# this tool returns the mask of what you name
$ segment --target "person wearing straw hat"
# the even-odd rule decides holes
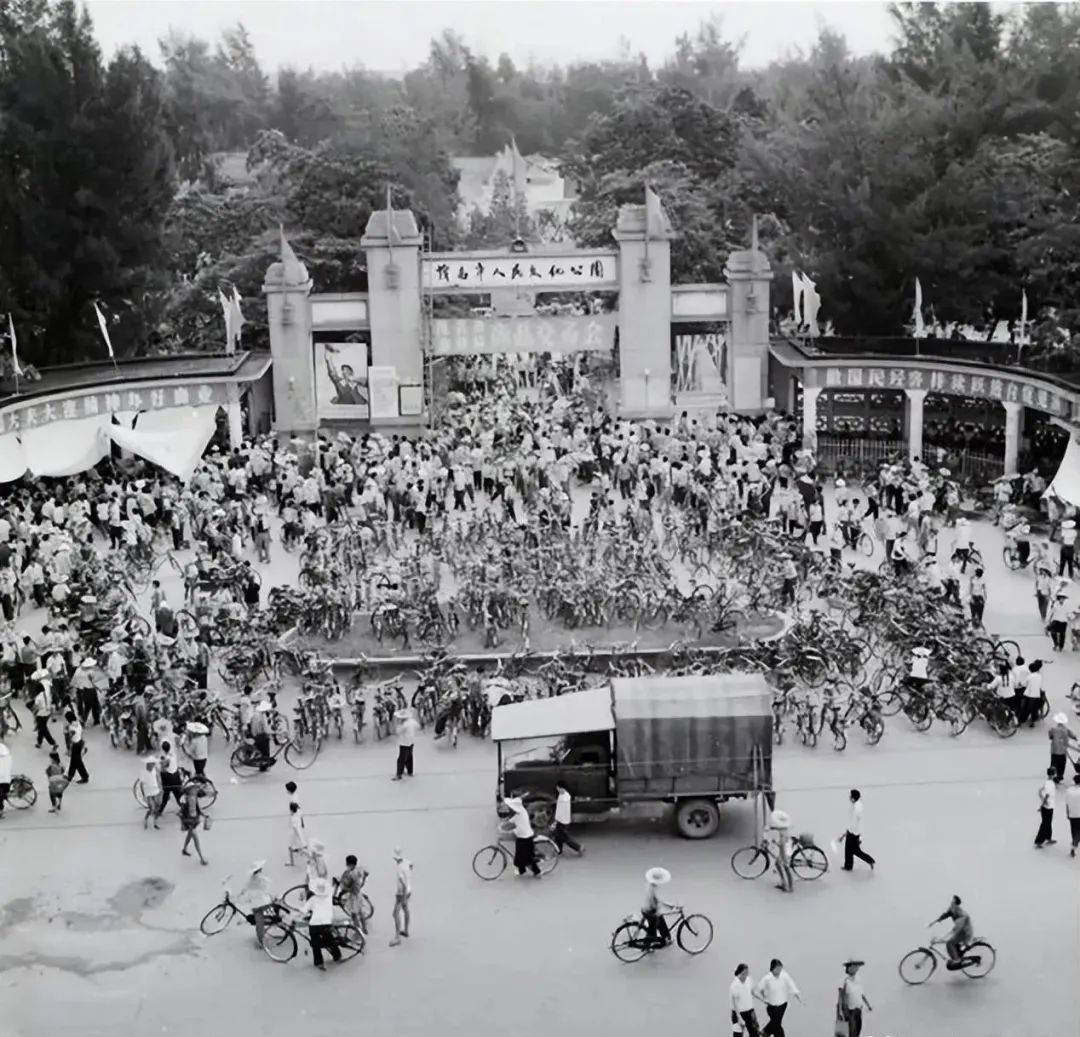
[[[255,709],[250,720],[250,728],[252,740],[261,758],[259,765],[259,771],[265,771],[276,762],[272,755],[270,741],[269,713],[271,712],[271,704],[264,699]]]
[[[92,653],[81,661],[72,679],[72,688],[75,694],[76,704],[81,721],[85,726],[92,718],[94,726],[100,726],[101,718],[101,705],[94,677],[97,665]]]
[[[413,866],[412,862],[405,858],[400,848],[394,848],[393,855],[395,866],[395,898],[392,914],[395,927],[395,936],[390,942],[390,946],[399,946],[403,937],[408,939],[411,922],[410,904],[412,891],[411,880]]]
[[[416,737],[420,730],[420,726],[410,709],[402,709],[395,712],[395,717],[399,722],[397,733],[398,753],[396,768],[396,773],[392,780],[400,780],[406,772],[411,777],[413,773],[414,759],[413,754]]]
[[[1068,717],[1063,711],[1054,715],[1052,719],[1052,725],[1048,733],[1048,738],[1050,742],[1050,766],[1055,772],[1054,780],[1058,785],[1064,780],[1069,742],[1077,742],[1077,736],[1068,728]]]
[[[198,721],[188,721],[185,727],[184,748],[191,759],[195,774],[200,777],[205,774],[209,744],[208,740],[209,730],[206,725]]]
[[[861,960],[853,958],[843,962],[845,976],[838,993],[838,1002],[837,1009],[838,1019],[845,1021],[847,1025],[847,1037],[860,1037],[862,1030],[862,1013],[864,1006],[867,1012],[872,1011],[872,1007],[866,996],[862,985],[857,979],[858,970],[866,963]]]
[[[256,930],[256,943],[261,949],[266,923],[266,913],[273,900],[269,882],[264,873],[266,859],[253,861],[249,868],[245,883],[238,894],[238,905],[243,909],[247,909]]]
[[[1068,605],[1068,593],[1064,590],[1059,590],[1055,595],[1046,617],[1046,630],[1052,642],[1052,646],[1055,651],[1064,651],[1065,641],[1070,609]]]
[[[36,743],[35,747],[40,749],[44,742],[55,748],[57,744],[48,726],[53,710],[47,670],[37,669],[31,673],[31,688],[37,687],[37,691],[32,700],[32,711],[35,725]]]
[[[535,855],[535,835],[530,817],[522,799],[511,796],[503,797],[503,804],[513,812],[511,820],[515,842],[514,865],[517,876],[524,875],[526,869],[531,870],[534,876],[539,878],[541,874]]]
[[[308,917],[310,942],[314,967],[325,972],[322,951],[327,950],[335,962],[340,961],[342,956],[333,935],[334,908],[332,884],[328,878],[317,878],[311,882],[309,889],[310,895],[306,902],[304,911]]]
[[[652,867],[645,874],[647,886],[642,909],[642,915],[647,931],[646,941],[649,945],[660,947],[668,946],[671,942],[670,930],[662,913],[664,909],[671,909],[675,906],[660,899],[659,888],[671,882],[671,873],[663,867]]]
[[[159,760],[155,757],[149,756],[142,759],[143,771],[139,779],[139,783],[146,807],[143,824],[145,831],[151,818],[155,829],[159,829],[158,820],[163,809],[162,796],[162,788],[159,770]]]

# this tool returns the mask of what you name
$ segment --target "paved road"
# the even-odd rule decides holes
[[[865,792],[865,845],[881,862],[876,872],[835,873],[786,897],[765,878],[746,883],[730,871],[729,855],[752,837],[752,812],[743,804],[729,807],[717,839],[693,844],[672,837],[666,817],[621,818],[583,829],[584,859],[566,858],[550,877],[482,883],[471,874],[470,858],[492,835],[495,765],[492,747],[465,738],[456,752],[426,742],[417,749],[417,777],[401,783],[390,782],[394,750],[388,745],[332,744],[299,782],[310,830],[327,842],[335,866],[352,851],[374,872],[368,888],[376,904],[372,944],[363,959],[320,974],[303,961],[276,966],[253,947],[248,930],[234,929],[208,941],[197,932],[198,920],[219,897],[224,876],[263,856],[274,884],[283,889],[300,877],[284,867],[288,832],[281,770],[233,786],[222,756],[211,759],[211,772],[223,786],[214,828],[205,837],[210,866],[180,856],[175,819],[159,832],[143,832],[130,791],[137,769],[134,755],[110,751],[92,731],[89,787],[72,787],[60,818],[39,806],[0,824],[0,1035],[203,1033],[274,1037],[304,1029],[310,1033],[443,1034],[509,1033],[529,1037],[565,1032],[727,1034],[726,990],[736,963],[746,960],[757,978],[773,955],[782,957],[807,999],[788,1013],[792,1036],[830,1034],[841,960],[855,954],[869,961],[863,976],[874,1008],[866,1034],[1075,1035],[1080,1006],[1075,980],[1080,959],[1080,862],[1068,859],[1060,810],[1057,847],[1034,851],[1035,791],[1048,758],[1045,729],[1025,730],[1003,743],[978,724],[957,741],[938,728],[920,736],[895,717],[877,748],[854,744],[844,754],[785,745],[777,751],[775,772],[781,803],[823,845],[844,826],[847,788],[857,784]],[[645,869],[656,863],[673,871],[672,897],[713,918],[717,936],[709,952],[694,960],[673,949],[631,967],[618,963],[606,948],[612,928],[640,903]],[[999,948],[997,971],[980,983],[942,972],[923,988],[906,988],[895,973],[900,956],[927,937],[926,923],[943,910],[952,892],[963,894],[980,933]],[[1026,652],[1048,654],[1026,577],[1006,573],[997,562],[991,566],[989,626],[1020,639]],[[403,946],[391,949],[392,849],[398,844],[416,864],[413,935]],[[1073,656],[1056,657],[1046,683],[1055,709],[1080,669]],[[23,734],[13,742],[16,766],[40,778],[44,763]],[[975,537],[989,557],[1001,548],[998,532],[979,526]],[[270,581],[285,579],[288,559],[276,562]]]

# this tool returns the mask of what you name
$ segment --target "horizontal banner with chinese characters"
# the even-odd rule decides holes
[[[433,291],[486,293],[494,289],[510,287],[550,290],[615,288],[618,283],[617,253],[611,252],[570,252],[559,256],[522,254],[508,255],[504,254],[486,255],[481,253],[432,255],[423,258],[423,288]]]
[[[141,389],[126,389],[119,386],[111,390],[52,398],[44,402],[29,402],[23,406],[14,404],[4,409],[2,416],[3,432],[23,431],[57,422],[118,413],[147,411],[212,404],[225,405],[228,401],[228,383],[203,383]]]
[[[432,321],[432,350],[435,355],[456,355],[473,354],[601,351],[613,348],[616,316],[609,313],[588,316],[436,319]]]
[[[1015,403],[1041,410],[1053,415],[1067,417],[1071,416],[1072,397],[1013,377],[929,370],[925,367],[892,365],[869,367],[851,366],[825,368],[818,384],[825,389],[868,389],[923,390],[934,393]]]

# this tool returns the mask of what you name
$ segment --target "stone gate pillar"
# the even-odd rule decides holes
[[[408,210],[373,211],[361,240],[367,258],[369,315],[373,365],[395,367],[399,384],[423,384],[422,320],[420,255],[422,239],[412,212]]]
[[[267,271],[263,287],[267,302],[268,328],[273,362],[274,432],[314,434],[318,426],[315,394],[311,316],[309,297],[312,285],[305,266],[298,258],[282,234],[281,243],[281,260],[272,264]]]
[[[666,214],[662,214],[662,228],[654,230],[646,241],[646,211],[644,205],[622,205],[613,235],[619,246],[619,291],[618,314],[620,372],[619,416],[635,418],[670,418],[673,414],[671,378],[671,336],[670,241],[673,236]]]
[[[771,266],[765,254],[756,248],[756,239],[751,249],[730,252],[725,271],[729,286],[730,331],[728,387],[732,410],[744,413],[758,413],[762,411],[768,391],[769,327]]]

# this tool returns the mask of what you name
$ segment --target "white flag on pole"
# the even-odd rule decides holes
[[[793,310],[796,327],[802,326],[803,321],[803,294],[804,288],[800,274],[793,269],[792,274],[793,298]]]
[[[9,332],[11,344],[13,367],[15,375],[21,377],[23,373],[18,361],[17,354],[17,345],[16,334],[12,316],[9,311]]]
[[[100,330],[107,348],[110,358],[115,359],[114,351],[109,334],[105,317],[96,302],[93,304]]]
[[[922,307],[922,292],[920,280],[917,276],[915,282],[915,298],[913,314],[914,328],[914,334],[915,338],[921,338],[925,337],[925,327],[921,311]]]
[[[223,315],[225,327],[226,345],[225,352],[230,354],[233,350],[232,307],[231,303],[219,287],[218,296]]]
[[[241,298],[234,284],[231,303],[232,311],[232,322],[231,327],[233,339],[233,348],[237,348],[240,343],[242,328],[246,322],[241,309]]]

